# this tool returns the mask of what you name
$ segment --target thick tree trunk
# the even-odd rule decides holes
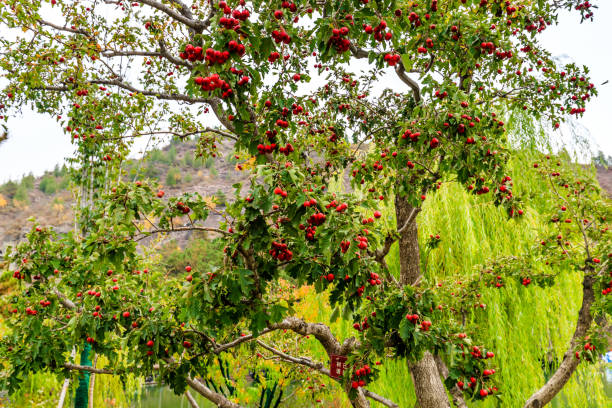
[[[400,232],[399,246],[400,266],[400,281],[401,285],[417,285],[420,281],[421,277],[420,264],[420,252],[418,242],[418,233],[416,219],[416,215],[419,209],[410,206],[403,197],[396,196],[395,205],[397,223],[397,227]]]
[[[583,299],[575,331],[571,340],[570,345],[564,356],[563,360],[553,375],[548,382],[533,394],[525,403],[524,408],[539,408],[544,406],[550,402],[567,383],[579,364],[580,360],[575,357],[575,349],[584,337],[592,323],[592,317],[590,310],[595,298],[593,286],[594,284],[594,277],[590,275],[585,275],[583,282]]]
[[[400,267],[400,284],[405,285],[417,285],[420,281],[421,276],[420,265],[420,252],[418,244],[418,233],[416,219],[416,214],[419,210],[410,206],[404,197],[396,196],[395,205],[398,231],[400,231],[399,247]],[[427,352],[419,362],[409,364],[419,408],[450,408],[450,404],[433,355]]]

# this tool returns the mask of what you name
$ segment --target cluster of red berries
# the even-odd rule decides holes
[[[479,395],[483,398],[494,393],[498,389],[495,387],[494,387],[487,389],[483,388],[479,391]],[[476,385],[477,381],[475,377],[470,377],[468,385],[470,388],[474,388]],[[460,389],[464,389],[465,385],[464,381],[459,381],[458,380],[457,385]]]
[[[245,21],[250,17],[250,13],[248,9],[240,10],[234,9],[233,11],[224,0],[219,3],[219,8],[222,9],[225,15],[230,15],[233,17],[228,17],[222,16],[219,20],[220,25],[227,29],[233,29],[236,31],[240,29],[240,25],[239,21]],[[243,2],[240,4],[244,5]]]
[[[291,3],[287,1],[283,1],[281,4],[281,7],[285,9],[289,9],[291,12],[295,12],[297,11],[297,7],[295,3],[291,2]]]
[[[374,38],[378,41],[389,40],[393,37],[391,32],[385,32],[387,25],[386,21],[381,20],[378,26],[374,27],[374,29],[371,25],[363,24],[364,31],[368,34],[374,34]]]
[[[239,43],[234,40],[230,40],[228,44],[228,48],[230,53],[235,53],[239,55],[239,56],[243,56],[245,52],[245,47],[244,45]],[[207,52],[208,54],[208,49]]]
[[[317,226],[321,225],[325,222],[326,218],[325,214],[320,212],[312,215],[308,218],[307,222],[311,225]]]
[[[276,125],[282,128],[287,128],[289,126],[289,122],[281,119],[279,119],[276,121]]]
[[[329,273],[322,276],[322,278],[328,281],[328,282],[332,282],[334,280],[335,276],[333,273]]]
[[[482,355],[482,352],[478,346],[473,346],[471,351],[470,352],[470,353],[474,358],[487,359],[493,358],[495,356],[493,352],[489,351],[486,352],[485,355]]]
[[[495,54],[497,58],[502,59],[508,59],[512,57],[513,55],[512,51],[496,51]]]
[[[306,239],[310,241],[314,241],[315,238],[314,238],[316,231],[317,227],[315,226],[307,226],[309,227],[305,227],[305,235]],[[300,228],[304,228],[303,224],[300,224]]]
[[[283,30],[279,31],[277,30],[273,30],[271,34],[273,39],[274,39],[277,44],[279,43],[290,44],[291,42],[291,37]]]
[[[179,211],[183,212],[183,214],[187,214],[190,212],[190,208],[188,206],[181,202],[178,202],[176,206]]]
[[[354,323],[353,328],[359,331],[363,331],[369,328],[370,326],[368,322],[368,317],[365,317],[362,323]]]
[[[374,272],[370,272],[370,277],[368,281],[372,286],[380,285],[382,283],[380,279],[378,274]]]
[[[358,236],[354,239],[359,243],[357,244],[358,248],[362,250],[367,248],[368,244],[368,240],[366,237],[362,236]]]
[[[486,52],[490,55],[495,51],[496,47],[493,42],[482,42],[480,46],[482,50]]]
[[[194,80],[195,83],[200,86],[203,91],[213,91],[217,89],[222,89],[224,92],[222,96],[225,98],[233,93],[228,83],[224,80],[220,78],[218,74],[213,74],[207,77],[196,77]]]
[[[88,95],[88,90],[84,89],[85,90],[80,90],[76,91],[76,95],[79,96],[83,96]]]
[[[282,196],[284,198],[286,198],[288,194],[287,191],[282,190],[280,187],[276,187],[274,190],[274,194]]]
[[[419,137],[422,134],[419,132],[414,132],[414,133],[409,129],[407,129],[402,135],[402,139],[405,139],[410,138],[413,142],[417,141]]]
[[[528,277],[526,277],[521,280],[522,285],[526,286],[526,287],[531,283],[531,279]]]
[[[338,202],[335,200],[333,200],[324,207],[328,209],[332,208],[336,208],[338,206]]]
[[[423,331],[429,331],[430,326],[431,328],[432,322],[430,321],[426,320],[421,323],[420,328]]]
[[[588,1],[585,2],[580,4],[575,7],[576,10],[587,10],[591,8],[592,4]],[[584,18],[587,19],[593,16],[593,12],[591,12],[584,15]]]
[[[353,378],[354,379],[351,384],[352,389],[356,389],[360,387],[363,387],[367,384],[365,380],[359,377],[364,377],[364,378],[371,374],[371,370],[369,366],[368,365],[364,365],[363,367],[355,371]]]
[[[25,308],[26,314],[31,315],[36,315],[38,313],[37,310],[33,309],[29,307]]]
[[[293,256],[293,252],[288,249],[286,244],[273,241],[272,244],[272,249],[268,253],[274,258],[281,261],[290,261]]]
[[[91,296],[99,297],[101,296],[101,292],[97,292],[93,290],[89,290],[88,289],[87,294]],[[80,297],[80,294],[77,294],[77,297]]]
[[[435,94],[433,95],[439,99],[443,99],[447,97],[448,96],[448,92],[446,91],[440,92],[440,90],[436,90]]]
[[[282,147],[279,149],[280,153],[284,154],[285,156],[289,156],[290,153],[294,152],[294,148],[291,143],[286,143],[288,144],[284,147]]]
[[[270,153],[276,150],[278,146],[274,143],[266,145],[262,144],[258,144],[257,147],[258,152],[263,155],[263,154]]]
[[[306,208],[310,208],[308,207],[314,206],[318,203],[317,202],[315,199],[311,199],[304,202],[303,205]]]
[[[417,314],[407,314],[405,318],[414,324],[416,324],[417,323],[419,319],[419,315]]]
[[[370,224],[368,223],[373,223],[374,221],[375,220],[371,217],[367,218],[365,218],[362,220],[362,224],[365,225]]]
[[[341,213],[345,211],[348,207],[349,206],[345,203],[341,203],[334,208],[336,208],[336,212]]]
[[[602,295],[607,295],[611,293],[612,293],[612,281],[611,279],[608,283],[608,287],[603,289],[602,291]],[[600,260],[599,259],[595,258],[593,259],[594,263],[596,259],[597,259],[598,263],[597,261],[598,264]],[[612,272],[611,270],[610,275],[612,278]]]
[[[95,343],[95,339],[94,339],[91,337],[87,336],[86,341],[86,342],[91,344]]]
[[[346,240],[342,241],[341,241],[340,245],[342,254],[343,253],[346,253],[348,250],[350,246],[350,241],[344,241]]]
[[[280,59],[280,55],[278,52],[274,51],[272,52],[271,52],[268,58],[268,60],[270,63],[274,63],[279,57]],[[269,107],[268,102],[270,102],[270,106],[272,102],[268,101],[266,101],[266,106]]]
[[[47,300],[42,300],[38,303],[43,307],[47,307],[51,305],[51,301]]]
[[[349,27],[344,27],[337,29],[336,27],[332,31],[332,36],[328,42],[333,45],[338,53],[342,53],[348,51],[350,47],[350,40],[344,37],[349,33]]]
[[[183,52],[179,53],[179,57],[184,60],[195,61],[204,61],[203,48],[199,46],[195,46],[191,44],[187,44]],[[225,51],[227,52],[227,56],[229,59],[229,52]]]

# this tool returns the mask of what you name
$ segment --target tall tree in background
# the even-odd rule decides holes
[[[314,336],[329,355],[349,358],[341,384],[355,407],[368,407],[370,398],[392,407],[394,403],[366,389],[378,371],[373,361],[389,354],[407,358],[420,408],[449,407],[448,390],[456,406],[465,406],[464,395],[481,400],[496,392],[491,353],[462,333],[462,307],[440,310],[444,297],[434,290],[422,268],[416,221],[423,202],[445,182],[455,180],[473,194],[487,195],[516,222],[525,211],[504,168],[510,156],[502,113],[521,109],[557,128],[567,115],[581,115],[595,90],[586,70],[575,65],[558,66],[537,39],[563,9],[578,9],[582,19],[592,19],[592,5],[574,0],[537,2],[480,0],[416,1],[194,1],[50,1],[4,1],[0,18],[4,27],[17,29],[16,40],[3,39],[0,66],[9,82],[0,101],[8,110],[28,104],[56,116],[77,147],[73,180],[89,192],[90,204],[78,214],[87,234],[78,233],[58,240],[50,230],[37,228],[9,256],[15,277],[25,280],[28,298],[16,299],[16,313],[27,313],[2,346],[13,371],[9,384],[16,388],[22,373],[48,368],[113,373],[162,371],[162,378],[179,393],[189,386],[223,408],[239,405],[196,379],[206,371],[209,357],[279,329]],[[197,193],[163,199],[164,193],[146,183],[119,183],[120,169],[133,138],[166,134],[181,138],[199,135],[196,155],[216,157],[219,143],[232,143],[239,158],[256,157],[246,193],[236,186],[236,200],[226,208],[221,228],[202,227],[210,209]],[[574,338],[562,364],[549,381],[525,404],[529,407],[545,406],[566,383],[580,361],[574,355],[591,326],[593,304],[600,315],[609,311],[605,286],[609,249],[603,236],[608,208],[599,203],[594,186],[568,178],[562,185],[575,187],[568,226],[582,242],[571,252],[562,245],[541,256],[569,256],[584,273],[584,298]],[[224,268],[215,272],[189,271],[187,283],[159,286],[141,277],[143,260],[136,252],[136,241],[152,234],[189,230],[209,230],[224,236]],[[279,295],[276,284],[281,278],[329,292],[331,301],[346,319],[353,319],[358,335],[340,342],[327,326],[292,317],[293,296]],[[97,354],[108,356],[112,366],[99,370],[67,363],[67,354],[85,336]],[[265,349],[286,361],[329,372],[313,360],[296,358],[270,347]],[[384,261],[395,242],[399,247],[400,275],[394,278]],[[491,266],[517,278],[530,259],[519,258],[512,263]],[[342,181],[345,171],[350,175],[351,192],[329,193],[329,183]],[[460,300],[469,299],[486,280],[479,276]],[[394,207],[394,214],[380,214],[380,202]],[[251,333],[236,337],[236,321]],[[394,88],[378,89],[388,84],[388,74],[395,75]],[[40,310],[32,308],[32,301],[42,301]]]

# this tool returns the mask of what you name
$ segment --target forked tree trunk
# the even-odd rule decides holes
[[[416,220],[416,209],[410,206],[405,198],[396,195],[395,206],[398,230],[401,230],[399,242],[400,272],[400,284],[405,285],[417,285],[420,281],[421,276],[420,267],[420,252],[418,244],[418,234]],[[450,408],[450,403],[432,353],[426,352],[421,360],[415,363],[410,363],[409,367],[414,385],[417,401],[419,408]]]

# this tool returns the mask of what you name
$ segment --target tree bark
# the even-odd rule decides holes
[[[577,347],[586,334],[593,320],[590,310],[595,298],[593,286],[595,280],[592,275],[585,274],[583,281],[583,298],[581,308],[579,312],[577,324],[568,349],[564,355],[563,360],[553,375],[548,382],[533,394],[525,403],[524,408],[541,408],[550,402],[561,390],[569,380],[579,364],[580,360],[574,355]]]
[[[92,372],[90,375],[89,391],[88,402],[88,408],[94,408],[94,402],[95,378],[95,373]],[[96,368],[98,356],[95,353],[92,368]]]
[[[418,285],[421,277],[420,264],[420,252],[418,242],[418,232],[416,220],[416,213],[419,209],[412,207],[405,198],[396,195],[395,203],[397,226],[400,233],[399,246],[400,268],[400,284],[405,285]],[[413,381],[419,408],[450,408],[450,403],[432,353],[426,352],[421,360],[415,363],[409,363],[409,367]]]
[[[411,206],[404,197],[396,196],[395,206],[398,232],[400,230],[399,246],[400,268],[400,283],[402,286],[407,285],[418,285],[421,277],[420,264],[420,251],[418,243],[418,233],[416,219],[416,213],[420,210]]]
[[[463,397],[463,393],[456,385],[451,389],[449,389],[455,408],[468,408],[468,407]],[[434,357],[439,373],[444,380],[449,376],[449,372],[448,368],[439,355],[434,356]]]
[[[362,388],[359,388],[358,391],[357,397],[353,400],[351,402],[353,408],[370,408],[370,404],[368,399],[366,397]]]

